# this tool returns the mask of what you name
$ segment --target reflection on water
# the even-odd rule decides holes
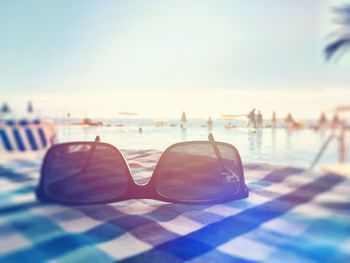
[[[331,133],[329,132],[318,133],[307,129],[303,130],[287,131],[284,129],[266,129],[256,132],[249,131],[245,128],[236,128],[228,129],[215,126],[212,130],[216,140],[230,143],[236,146],[241,154],[243,162],[261,162],[275,164],[288,165],[308,168],[321,147],[323,143]],[[164,150],[169,146],[177,142],[183,141],[200,140],[207,140],[208,132],[208,128],[204,127],[188,127],[186,130],[179,127],[165,127],[144,126],[141,135],[138,131],[138,127],[127,126],[121,127],[91,127],[69,126],[58,126],[58,138],[60,142],[71,141],[94,140],[96,135],[100,135],[103,142],[110,143],[121,149],[153,149]],[[329,146],[318,164],[332,163],[337,162],[338,156],[338,149],[337,140],[334,140]]]
[[[186,141],[187,129],[183,128],[181,130],[181,139],[182,141]]]
[[[277,130],[273,129],[271,131],[271,153],[274,154],[276,153],[276,131]]]
[[[261,152],[262,146],[263,133],[262,130],[258,130],[257,133],[257,147],[258,155],[260,156],[257,156],[261,159],[262,158],[261,154],[262,156]]]
[[[256,139],[254,135],[255,133],[251,131],[249,131],[248,134],[247,139],[248,137],[249,149],[250,151],[254,152],[255,150],[256,141],[255,141]]]

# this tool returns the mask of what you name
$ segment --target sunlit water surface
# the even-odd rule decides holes
[[[136,122],[125,122],[123,127],[116,127],[114,122],[108,127],[97,127],[67,126],[59,125],[57,128],[59,142],[76,141],[93,141],[96,135],[100,135],[101,141],[112,144],[120,149],[155,149],[163,151],[172,144],[183,141],[200,140],[207,140],[208,132],[212,132],[216,140],[231,143],[238,149],[241,155],[243,163],[254,162],[293,166],[297,167],[308,168],[321,148],[323,144],[331,133],[330,131],[318,132],[308,129],[289,131],[282,128],[274,129],[266,128],[261,131],[253,132],[246,128],[234,128],[228,129],[218,124],[211,130],[200,126],[204,123],[197,122],[188,125],[187,129],[181,129],[178,125],[172,128],[168,124],[162,127],[157,127],[152,123],[145,121],[139,120]],[[316,169],[325,164],[337,162],[338,158],[338,142],[335,138],[329,145],[321,158],[317,164]],[[142,133],[139,133],[139,127],[142,127]]]

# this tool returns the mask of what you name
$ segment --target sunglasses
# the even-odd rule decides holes
[[[243,167],[239,153],[233,145],[222,142],[216,142],[210,133],[208,141],[193,141],[177,143],[167,148],[160,158],[148,183],[142,185],[138,184],[133,180],[130,169],[122,153],[115,147],[109,144],[101,142],[99,136],[92,142],[73,142],[54,145],[48,150],[43,163],[39,185],[36,192],[38,198],[43,201],[70,204],[96,204],[107,203],[131,199],[153,199],[167,202],[183,204],[206,204],[219,203],[248,197],[248,189],[245,185]]]

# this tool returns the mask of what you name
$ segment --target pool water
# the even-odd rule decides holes
[[[282,128],[274,129],[266,128],[261,131],[253,132],[246,128],[234,128],[228,129],[221,126],[214,127],[210,130],[200,125],[192,125],[183,131],[179,126],[173,127],[167,126],[159,127],[142,124],[142,133],[138,132],[141,125],[130,125],[119,127],[114,126],[106,127],[89,127],[66,125],[59,125],[57,128],[58,138],[59,142],[94,140],[96,135],[100,135],[102,142],[110,143],[120,149],[155,149],[163,151],[169,146],[175,143],[183,141],[200,140],[207,140],[208,133],[212,132],[216,140],[231,143],[238,149],[241,155],[243,163],[254,162],[293,166],[304,168],[308,168],[324,143],[330,135],[332,131],[316,132],[310,129],[305,129],[289,131]],[[333,139],[317,164],[316,169],[325,164],[338,162],[338,139]]]

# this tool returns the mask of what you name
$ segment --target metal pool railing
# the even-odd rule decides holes
[[[349,129],[345,127],[341,127],[341,128],[337,130],[333,130],[332,134],[331,134],[323,144],[317,154],[315,158],[311,164],[308,170],[312,170],[321,158],[323,154],[332,140],[334,139],[338,139],[338,159],[339,163],[345,163],[347,159],[346,152],[347,154],[346,143],[346,134],[349,130]]]

